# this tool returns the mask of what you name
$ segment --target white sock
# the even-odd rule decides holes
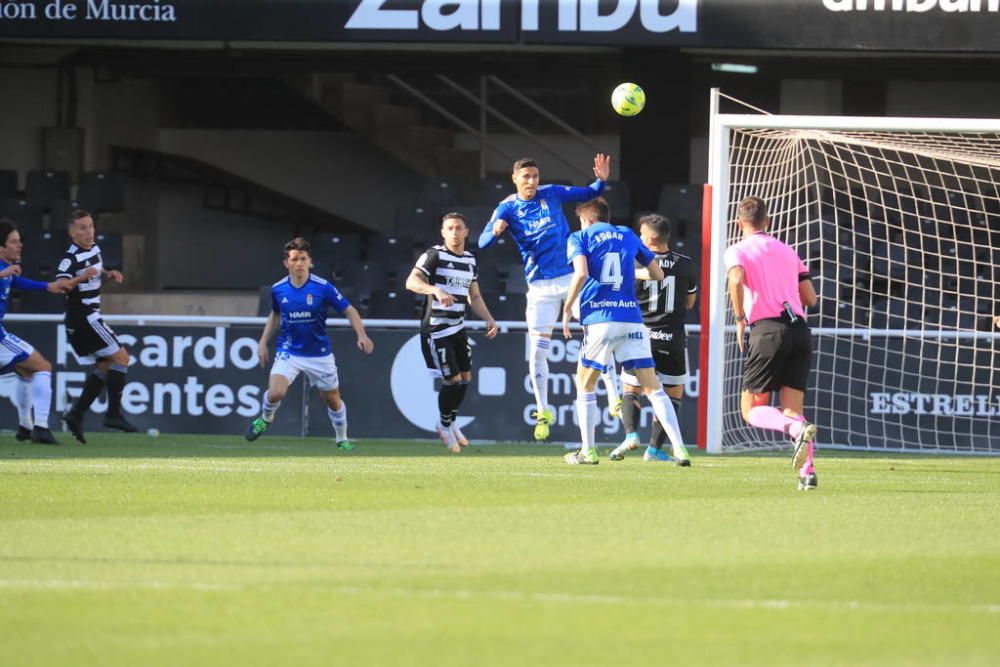
[[[661,388],[649,395],[649,399],[654,411],[655,416],[663,428],[673,448],[684,445],[679,425],[674,407],[666,393]]]
[[[601,376],[604,385],[607,393],[608,402],[609,406],[613,405],[616,401],[621,400],[615,375],[615,369],[613,366],[609,366]]]
[[[262,418],[269,423],[273,422],[277,409],[280,407],[281,401],[277,401],[271,404],[266,391],[262,400]]]
[[[541,412],[548,409],[548,383],[549,373],[548,356],[551,342],[549,338],[529,334],[531,345],[531,356],[529,360],[529,370],[531,378],[531,382],[535,396],[538,411]]]
[[[30,389],[35,425],[42,428],[48,428],[49,414],[51,405],[52,393],[51,372],[35,372],[31,380]]]
[[[34,424],[32,417],[31,378],[26,378],[18,376],[15,391],[15,396],[19,419],[19,425],[24,428],[31,430]]]
[[[581,392],[578,396],[576,403],[577,415],[581,432],[582,444],[582,451],[585,455],[594,448],[595,430],[600,418],[600,414],[597,407],[596,394],[592,392],[588,393]]]
[[[335,432],[335,438],[337,442],[342,442],[348,440],[347,431],[347,411],[346,402],[342,402],[342,406],[339,411],[335,411],[328,407],[328,415]]]

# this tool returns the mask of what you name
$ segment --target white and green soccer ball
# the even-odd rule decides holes
[[[641,87],[634,83],[627,82],[619,85],[614,89],[611,98],[612,108],[620,115],[629,117],[636,115],[642,111],[646,101],[646,97],[645,93]]]

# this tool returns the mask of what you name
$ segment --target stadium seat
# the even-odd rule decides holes
[[[496,207],[492,205],[466,204],[458,204],[455,210],[465,216],[469,229],[469,241],[467,245],[473,246],[477,245],[478,235],[484,230],[492,215]]]
[[[361,237],[357,234],[344,233],[342,234],[318,234],[313,238],[311,255],[315,266],[315,273],[324,277],[337,274],[339,267],[349,264],[361,264]]]
[[[65,171],[32,170],[27,173],[26,198],[30,203],[41,206],[47,209],[53,201],[67,201],[71,199],[69,173]]]
[[[509,265],[506,275],[505,281],[505,291],[512,294],[526,294],[528,289],[526,278],[523,269],[520,265]]]
[[[480,265],[479,264],[477,282],[481,292],[497,293],[501,291],[501,281],[498,268],[492,264]]]
[[[701,220],[702,204],[702,186],[695,184],[678,184],[664,184],[661,188],[658,199],[657,212],[665,216],[677,225],[681,223],[693,223]]]
[[[77,200],[81,208],[96,213],[121,211],[124,207],[124,188],[121,175],[113,173],[97,172],[84,172],[81,176],[78,189]]]
[[[115,232],[101,233],[96,235],[96,242],[101,248],[103,263],[105,269],[110,270],[115,269],[120,270],[123,266],[123,245],[122,234]]]
[[[79,208],[76,203],[68,200],[54,200],[44,207],[47,212],[48,222],[48,229],[65,229],[73,211]]]
[[[422,205],[401,205],[396,207],[393,228],[393,233],[397,236],[408,236],[414,238],[430,238],[432,234],[438,230],[440,221],[437,211]]]
[[[526,297],[522,294],[496,294],[494,295],[484,295],[491,312],[495,319],[501,321],[524,321],[526,305]]]
[[[372,292],[368,300],[367,317],[378,319],[414,319],[418,318],[417,303],[413,294],[407,291],[385,290]]]
[[[601,196],[606,200],[609,205],[612,221],[616,224],[632,227],[633,222],[631,218],[632,214],[632,207],[630,191],[627,183],[622,181],[608,181]]]
[[[258,300],[257,315],[263,317],[269,316],[272,311],[272,287],[268,285],[259,288]]]
[[[479,180],[476,190],[474,194],[476,200],[494,206],[510,195],[517,191],[509,175],[496,175],[494,176],[488,176]]]
[[[42,280],[49,280],[54,276],[58,263],[68,247],[70,242],[64,231],[45,231],[34,234],[25,241],[25,248],[23,265],[26,277]]]
[[[0,170],[0,199],[14,199],[18,198],[18,173],[14,170]]]
[[[428,179],[423,183],[420,191],[418,204],[430,210],[443,212],[447,209],[450,210],[453,205],[461,199],[460,185],[458,181],[445,178],[434,177]]]
[[[361,298],[363,298],[374,293],[387,290],[388,286],[388,274],[385,266],[379,263],[371,262],[367,262],[361,266],[361,269],[356,278],[354,286]],[[351,281],[345,281],[345,286],[351,286]]]
[[[516,243],[509,235],[505,234],[499,238],[487,248],[477,252],[477,256],[481,262],[493,263],[500,266],[516,263],[520,264],[522,260],[521,255]],[[472,239],[472,243],[470,243],[470,249],[475,250],[475,243],[476,239]]]
[[[43,226],[44,213],[41,207],[35,206],[23,199],[13,199],[1,198],[0,203],[0,217],[4,217],[13,221],[21,231],[23,238],[40,231]]]
[[[412,239],[408,237],[384,236],[375,236],[368,240],[367,259],[389,266],[393,266],[412,261],[414,257],[414,248]]]

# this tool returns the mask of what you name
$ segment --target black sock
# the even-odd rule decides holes
[[[636,433],[638,430],[639,417],[641,413],[641,406],[638,395],[631,393],[626,393],[622,396],[623,400],[621,412],[621,417],[626,433]]]
[[[653,421],[651,433],[650,446],[661,450],[666,440],[666,433],[659,421],[654,418]]]
[[[670,397],[670,400],[673,406],[679,423],[680,419],[681,398]]]
[[[452,422],[452,413],[456,411],[457,405],[457,398],[459,394],[459,384],[443,384],[440,390],[438,399],[441,422],[445,426],[449,426]]]
[[[121,399],[124,388],[127,368],[119,365],[112,365],[107,372],[106,384],[108,396],[108,405],[107,416],[111,418],[122,418],[121,409]]]
[[[71,412],[81,416],[88,410],[91,405],[100,395],[105,385],[105,379],[102,373],[96,369],[87,376],[81,393],[72,406]]]
[[[462,381],[457,384],[457,395],[455,408],[457,409],[461,404],[464,400],[468,389],[469,383],[468,381]]]

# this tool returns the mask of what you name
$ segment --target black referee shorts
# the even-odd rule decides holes
[[[750,328],[747,351],[744,361],[743,390],[756,394],[776,391],[783,387],[805,391],[811,366],[812,349],[810,328],[803,323],[793,325],[777,320],[760,320]]]
[[[428,333],[421,333],[421,348],[428,368],[431,372],[444,378],[450,378],[461,373],[470,372],[472,368],[472,349],[464,329],[447,336],[433,339]]]

